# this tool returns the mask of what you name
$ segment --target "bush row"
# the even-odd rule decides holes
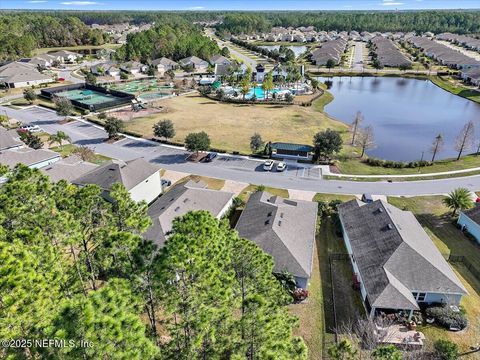
[[[431,161],[422,160],[418,161],[406,162],[387,160],[380,159],[376,158],[368,158],[363,162],[371,166],[390,168],[413,168],[424,167],[434,165]]]
[[[427,317],[434,318],[437,323],[441,326],[448,329],[452,327],[457,328],[461,330],[467,327],[468,322],[464,314],[460,312],[455,312],[447,306],[433,306],[426,309],[426,313]]]

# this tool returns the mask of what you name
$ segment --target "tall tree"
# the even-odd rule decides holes
[[[159,353],[158,347],[146,335],[145,327],[139,317],[138,299],[132,293],[125,280],[113,279],[107,285],[96,291],[90,292],[87,297],[77,296],[68,300],[55,320],[51,329],[51,337],[75,341],[79,345],[81,341],[91,344],[90,346],[79,346],[60,348],[57,354],[58,358],[84,359],[154,359]]]
[[[262,88],[264,91],[264,99],[267,100],[268,100],[268,98],[269,92],[273,90],[274,89],[273,76],[271,72],[269,72],[265,77],[264,82],[263,80]]]
[[[357,133],[360,128],[362,121],[363,123],[364,118],[361,112],[359,110],[356,114],[351,126],[352,138],[351,145],[354,145],[355,143]]]
[[[66,98],[62,97],[55,97],[53,100],[56,106],[56,110],[58,115],[64,116],[68,116],[72,113],[74,108],[70,100]]]
[[[49,137],[49,144],[51,145],[55,143],[57,143],[62,151],[63,148],[63,142],[69,142],[71,141],[70,136],[68,136],[65,132],[61,131],[57,131],[55,134],[51,134]]]
[[[463,128],[459,134],[456,139],[455,148],[458,152],[457,160],[459,160],[463,152],[468,149],[472,147],[474,139],[475,131],[474,125],[473,121],[470,121],[465,124]]]
[[[185,141],[185,146],[188,151],[195,152],[198,154],[199,151],[207,151],[210,147],[210,139],[207,133],[203,132],[195,133],[191,133],[186,136]]]
[[[443,199],[443,203],[452,210],[452,216],[455,216],[458,210],[468,209],[474,206],[473,201],[471,198],[470,191],[465,188],[457,188],[450,193]]]
[[[324,159],[328,159],[335,153],[341,151],[343,143],[343,141],[339,133],[339,132],[329,129],[315,134],[313,141],[315,156],[317,160]]]
[[[248,67],[244,76],[240,82],[240,93],[242,94],[243,98],[244,101],[246,96],[250,91],[252,86],[251,79],[252,75],[252,71],[250,67],[249,68]]]
[[[154,126],[154,135],[158,137],[162,137],[166,140],[170,139],[174,137],[176,132],[175,133],[174,125],[172,121],[168,119],[167,119],[157,122]]]
[[[437,154],[440,151],[442,151],[444,144],[443,136],[440,134],[438,134],[435,138],[432,144],[431,149],[432,154],[432,158],[431,162],[434,162]]]
[[[255,133],[251,136],[250,141],[250,150],[251,148],[252,152],[256,152],[260,150],[264,145],[264,141],[263,141],[261,136],[259,133]]]
[[[27,90],[26,88],[23,92],[24,99],[28,101],[31,105],[37,98],[37,95],[33,89],[29,88]]]
[[[198,211],[189,213],[173,222],[172,232],[161,252],[159,266],[162,302],[170,320],[169,325],[170,333],[172,338],[167,351],[182,359],[192,358],[196,359],[221,358],[226,355],[230,342],[229,329],[233,320],[232,308],[234,303],[232,288],[234,280],[234,273],[228,267],[230,260],[227,241],[233,232],[225,222],[219,222],[206,211]]]
[[[356,142],[356,145],[360,147],[362,151],[361,153],[361,157],[363,157],[367,149],[371,149],[375,146],[374,137],[373,127],[369,125],[363,129],[356,130],[358,131]]]
[[[113,117],[108,117],[105,122],[104,127],[105,129],[108,134],[109,139],[113,139],[117,138],[119,133],[123,131],[125,126],[123,121],[117,118]]]

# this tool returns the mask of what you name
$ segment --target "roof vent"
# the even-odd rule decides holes
[[[281,226],[282,222],[281,220],[279,221],[278,222],[278,226]]]
[[[376,214],[384,213],[383,212],[383,208],[379,208],[373,212]]]
[[[280,213],[280,218],[283,218],[284,217],[284,213],[282,213],[284,212]]]
[[[189,200],[189,198],[185,198],[183,201],[183,203],[187,203]]]
[[[270,224],[270,220],[268,218],[265,222],[265,226],[266,225]]]
[[[270,212],[266,215],[269,217],[273,216],[272,215],[272,212]]]
[[[180,207],[176,207],[174,211],[177,212],[180,210]]]
[[[386,227],[388,228],[386,229],[393,230],[393,225],[389,223],[389,225],[388,223]]]

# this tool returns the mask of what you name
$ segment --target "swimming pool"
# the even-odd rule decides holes
[[[254,95],[256,99],[263,100],[265,99],[265,91],[260,87],[256,87],[252,89],[245,95],[246,100],[247,99],[251,99]],[[276,93],[280,91],[280,89],[274,89],[268,92],[270,94]],[[240,93],[240,89],[236,89],[237,92]]]

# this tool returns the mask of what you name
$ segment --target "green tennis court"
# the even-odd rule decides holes
[[[141,95],[145,93],[157,93],[159,94],[162,89],[162,93],[173,89],[173,87],[160,82],[156,79],[145,79],[141,80],[136,80],[120,83],[115,83],[108,86],[111,89],[129,93],[135,95]]]
[[[74,100],[88,105],[96,105],[118,99],[119,98],[110,94],[106,94],[92,90],[82,89],[78,89],[76,90],[69,90],[57,93],[56,95],[60,97],[64,97],[70,100]]]

